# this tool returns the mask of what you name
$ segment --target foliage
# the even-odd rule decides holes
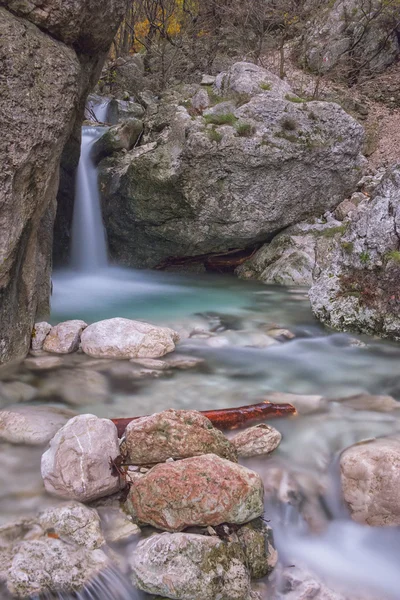
[[[217,130],[215,126],[208,130],[207,131],[208,135],[210,140],[214,142],[218,143],[222,140],[222,136]]]
[[[242,137],[248,137],[252,136],[255,130],[254,126],[252,124],[244,122],[240,122],[236,124],[236,130],[238,135]]]
[[[203,116],[207,124],[222,125],[229,125],[233,126],[236,123],[237,119],[233,113],[227,113],[223,114],[208,114]]]
[[[361,263],[365,265],[370,261],[370,254],[366,251],[362,251],[359,256]]]

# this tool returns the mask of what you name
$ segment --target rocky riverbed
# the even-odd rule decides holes
[[[164,326],[119,317],[93,323],[77,320],[35,326],[30,357],[2,370],[0,426],[2,526],[0,530],[3,596],[21,598],[61,590],[65,597],[75,592],[115,598],[152,597],[183,599],[328,598],[354,600],[361,598],[392,598],[397,579],[390,571],[392,559],[381,541],[399,521],[396,478],[381,479],[381,471],[394,472],[399,458],[400,413],[395,382],[388,379],[388,365],[397,362],[397,347],[365,338],[325,334],[309,316],[305,294],[265,287],[266,297],[258,289],[250,293],[239,311],[164,318]],[[298,415],[234,432],[221,432],[198,411],[253,403],[262,399],[294,405]],[[344,556],[352,564],[363,556],[376,563],[377,574],[344,573],[340,560]],[[375,552],[368,558],[357,541],[365,530],[387,558],[384,566]],[[150,414],[131,422],[121,439],[111,418],[141,415]],[[365,366],[365,380],[361,383],[355,367]],[[343,545],[344,539],[353,540],[350,555]],[[343,533],[332,539],[332,526]],[[36,576],[43,562],[49,567]],[[327,564],[323,552],[332,552]],[[322,368],[325,387],[318,378]]]

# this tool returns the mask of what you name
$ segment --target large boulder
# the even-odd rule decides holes
[[[0,26],[2,37],[0,53],[4,82],[0,99],[2,145],[0,152],[1,173],[0,181],[0,320],[2,327],[0,339],[0,363],[22,356],[28,351],[35,317],[46,314],[49,309],[52,236],[56,205],[60,159],[64,148],[73,131],[79,149],[79,130],[85,97],[98,78],[104,57],[118,27],[125,5],[125,0],[111,0],[100,7],[92,0],[70,0],[62,3],[57,0],[22,2],[14,0],[2,0],[0,11]]]
[[[337,329],[352,330],[389,337],[395,339],[400,339],[400,290],[399,286],[400,264],[400,239],[399,234],[400,212],[400,166],[389,170],[373,193],[371,198],[365,198],[346,220],[340,234],[331,239],[330,253],[318,253],[315,282],[309,294],[313,311],[319,319]]]
[[[48,508],[39,514],[38,518],[38,522],[44,531],[52,533],[64,542],[81,546],[91,550],[101,547],[105,542],[102,532],[99,515],[96,510],[88,507],[78,502],[67,502],[57,506]]]
[[[323,213],[339,204],[355,187],[364,163],[360,153],[363,140],[363,128],[336,104],[323,102],[305,102],[290,92],[290,88],[265,69],[239,62],[217,79],[218,85],[210,95],[213,105],[201,115],[192,114],[191,100],[198,90],[195,86],[188,86],[182,90],[165,93],[154,112],[146,116],[144,144],[124,154],[114,155],[101,161],[99,167],[100,185],[110,250],[116,259],[133,266],[155,266],[168,260],[242,248],[268,240],[279,230],[295,222]]]
[[[82,348],[85,353],[95,358],[157,358],[175,350],[175,344],[179,339],[179,335],[170,328],[152,325],[144,322],[121,318],[112,318],[95,323],[87,327],[82,334],[81,338]]]
[[[71,320],[60,323],[52,328],[46,337],[43,344],[43,350],[58,354],[67,354],[78,350],[81,332],[88,326],[83,320]]]
[[[355,521],[377,526],[400,526],[400,439],[396,437],[390,437],[363,443],[350,447],[342,453],[340,462],[342,489],[344,498]]]
[[[183,600],[213,600],[217,598],[233,600],[248,600],[251,596],[250,575],[245,566],[246,559],[239,544],[228,544],[215,536],[209,537],[202,535],[186,533],[169,534],[169,532],[152,536],[138,544],[130,559],[133,583],[145,592],[165,596],[169,598]]]
[[[150,416],[137,419],[130,422],[125,431],[125,444],[128,461],[134,465],[158,463],[163,462],[170,458],[177,459],[212,453],[227,459],[237,462],[236,451],[230,442],[220,431],[213,427],[211,422],[197,411],[189,410],[177,410],[171,409]]]
[[[206,455],[158,465],[137,481],[130,491],[127,506],[136,518],[140,521],[168,531],[179,531],[191,525],[212,526],[227,522],[241,524],[260,516],[263,512],[263,486],[260,476],[253,471],[212,454]]]
[[[76,416],[69,420],[66,425],[59,430],[51,441],[49,449],[43,454],[41,464],[41,472],[46,490],[51,494],[65,498],[86,502],[104,496],[113,494],[120,489],[119,477],[112,472],[109,460],[114,460],[119,454],[119,447],[117,429],[111,420],[99,418],[90,414]]]

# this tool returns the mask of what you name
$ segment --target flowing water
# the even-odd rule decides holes
[[[80,353],[63,357],[51,368],[28,360],[3,369],[0,374],[0,399],[3,406],[20,401],[68,407],[77,412],[90,412],[99,416],[120,417],[150,413],[171,407],[203,410],[248,404],[272,391],[323,396],[327,400],[316,413],[273,423],[283,434],[282,444],[270,459],[244,461],[262,475],[266,488],[266,518],[271,519],[282,565],[301,565],[353,600],[366,591],[377,600],[400,598],[400,538],[397,528],[367,528],[352,522],[341,499],[337,459],[343,449],[363,439],[395,433],[400,431],[400,411],[380,412],[379,402],[373,411],[367,407],[350,408],[342,398],[355,394],[388,394],[400,401],[400,349],[398,345],[369,337],[336,333],[325,329],[312,317],[305,290],[259,285],[220,275],[194,275],[140,271],[108,265],[96,178],[96,171],[90,157],[91,146],[105,129],[87,126],[83,132],[74,217],[72,263],[70,268],[55,273],[51,321],[56,322],[70,318],[82,318],[89,322],[116,316],[143,319],[175,327],[183,336],[176,352],[201,359],[197,368],[139,378],[136,367],[127,361],[94,361]],[[42,449],[4,444],[0,445],[0,522],[35,513],[55,501],[44,493],[39,468]],[[111,571],[86,589],[79,597],[97,600],[104,598],[126,599],[139,597],[122,574]],[[287,502],[288,480],[299,486],[301,501]],[[284,334],[272,345],[265,334],[276,328],[289,329],[293,337]],[[278,598],[268,584],[262,592],[265,598]],[[297,598],[286,589],[281,597],[290,600]],[[317,599],[338,597],[314,594]],[[124,557],[129,548],[118,549]]]

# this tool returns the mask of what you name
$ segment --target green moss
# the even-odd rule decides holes
[[[321,233],[324,237],[329,238],[333,238],[336,234],[340,234],[339,233],[343,235],[347,229],[347,224],[343,224],[343,225],[330,228],[323,231]]]
[[[207,124],[222,125],[234,125],[237,121],[237,119],[233,113],[228,113],[224,114],[208,114],[203,116]]]
[[[244,122],[240,122],[236,124],[236,130],[238,135],[242,137],[249,137],[254,133],[255,129],[253,125],[249,123]]]
[[[213,106],[222,102],[226,101],[226,98],[220,96],[215,93],[212,86],[208,85],[209,86],[204,86],[204,87],[207,92],[210,101],[210,105]]]
[[[262,90],[266,91],[270,91],[272,88],[272,84],[268,82],[261,82],[259,85]]]
[[[222,135],[217,131],[215,126],[208,130],[207,131],[208,135],[210,140],[214,142],[219,143],[222,139]]]
[[[354,245],[353,242],[342,242],[341,245],[343,249],[346,253],[350,254],[352,253],[354,249]]]
[[[400,263],[400,251],[398,250],[394,250],[387,252],[385,255],[385,259],[388,261],[393,261],[399,263]]]
[[[366,251],[362,251],[359,256],[361,263],[365,265],[366,264],[370,261],[370,254]]]
[[[307,102],[306,100],[290,94],[286,94],[285,97],[285,99],[291,102],[296,103],[303,103]]]

